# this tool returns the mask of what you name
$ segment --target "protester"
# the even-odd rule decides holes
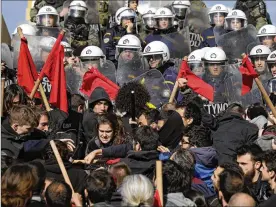
[[[233,195],[230,199],[228,203],[228,206],[231,207],[242,207],[247,206],[254,207],[256,206],[256,202],[255,201],[250,195],[243,193],[237,193]]]

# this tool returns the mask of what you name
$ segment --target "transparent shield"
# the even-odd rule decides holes
[[[190,42],[190,37],[188,27],[186,27],[181,30],[176,32],[165,34],[155,34],[149,35],[146,39],[147,43],[149,43],[153,41],[160,41],[164,43],[168,46],[170,53],[170,58],[183,58],[184,56],[188,56],[191,51]]]
[[[45,41],[45,37],[41,36],[34,36],[24,35],[28,42],[28,47],[32,57],[37,69],[37,71],[40,71],[42,68],[47,59],[48,56],[52,48],[53,47],[49,47],[45,48],[41,47],[42,44],[41,44],[44,39]],[[17,68],[18,62],[18,58],[20,50],[21,40],[21,39],[18,35],[14,35],[12,39],[13,55],[13,64],[14,68]]]
[[[65,32],[64,37],[62,41],[64,41],[70,44],[71,44],[71,35],[69,31],[63,28],[59,27],[47,27],[39,26],[35,26],[35,27],[37,31],[37,36],[50,36],[56,38],[58,37],[60,32],[62,29],[66,31]]]
[[[6,64],[8,68],[12,69],[14,68],[13,63],[12,55],[11,51],[9,47],[6,43],[1,43],[1,61],[4,61]]]
[[[118,64],[116,78],[117,76],[117,83],[121,86],[125,83],[126,83],[134,79],[144,73],[148,68],[148,66],[146,66],[143,58],[139,52],[133,51],[123,51],[120,55],[118,59]]]
[[[202,9],[198,10],[192,7],[186,18],[185,25],[187,25],[189,29],[190,35],[190,39],[191,51],[198,49],[201,43],[201,33],[209,27],[209,22],[208,9],[200,8]]]
[[[137,81],[145,86],[149,92],[151,97],[151,101],[150,101],[155,107],[160,108],[163,104],[168,103],[171,93],[171,92],[168,86],[165,82],[165,80],[163,76],[160,71],[153,69],[144,73],[138,77],[133,80],[133,81]]]
[[[81,86],[84,74],[87,71],[82,68],[80,63],[73,63],[75,64],[67,65],[65,68],[66,78],[67,88],[71,94],[80,94],[79,90]]]
[[[216,40],[218,47],[221,47],[225,52],[230,61],[231,62],[236,60],[241,59],[241,55],[242,53],[246,53],[249,45],[253,45],[259,42],[259,40],[257,37],[257,31],[255,27],[251,25],[248,25],[247,28],[244,28],[238,31],[232,31],[222,35],[218,35],[216,36]]]

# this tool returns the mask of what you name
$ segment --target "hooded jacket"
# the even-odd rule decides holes
[[[110,99],[108,95],[104,89],[100,87],[97,87],[91,94],[88,101],[89,105],[89,107],[88,111],[85,112],[83,118],[83,127],[84,133],[87,143],[88,143],[90,139],[97,135],[96,131],[97,117],[97,113],[96,115],[93,111],[94,105],[95,107],[96,102],[103,100],[107,101],[109,104],[108,112],[112,112],[113,110],[112,104]]]
[[[178,112],[174,111],[170,111],[171,113],[168,119],[164,125],[159,131],[159,140],[163,146],[164,146],[170,149],[170,151],[177,147],[182,137],[182,133],[184,129],[184,127],[182,119]]]
[[[211,137],[213,141],[213,146],[217,151],[219,160],[219,164],[223,162],[232,162],[236,157],[236,149],[240,146],[247,143],[247,144],[254,143],[258,136],[258,127],[255,125],[243,119],[241,115],[234,113],[229,112],[224,114],[223,116],[218,119],[218,127],[216,131],[212,131]]]
[[[196,163],[195,164],[195,174],[194,176],[200,179],[206,183],[209,189],[213,191],[215,193],[212,182],[211,177],[212,176],[214,171],[218,164],[218,159],[216,150],[212,147],[203,147],[199,148],[191,148],[190,151],[192,151],[194,155]]]

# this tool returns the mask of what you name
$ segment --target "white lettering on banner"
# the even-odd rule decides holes
[[[191,47],[199,47],[201,43],[201,41],[200,34],[192,33],[190,33],[190,41]]]
[[[222,111],[226,110],[227,106],[228,108],[228,103],[218,103],[214,104],[210,104],[204,105],[205,109],[207,110],[209,114],[213,114],[214,115],[220,113]]]
[[[42,85],[45,93],[50,93],[51,91],[51,86],[50,82],[47,77],[44,77],[42,80]]]

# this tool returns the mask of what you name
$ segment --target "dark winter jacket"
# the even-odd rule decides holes
[[[97,114],[94,113],[93,110],[95,103],[99,101],[104,100],[108,102],[109,104],[108,112],[112,112],[112,110],[113,110],[111,101],[108,95],[104,89],[100,87],[97,87],[91,94],[89,100],[88,99],[89,107],[88,111],[85,112],[83,118],[83,123],[82,121],[83,126],[84,134],[87,142],[95,136],[97,135],[96,124],[97,126]]]
[[[69,177],[73,187],[76,192],[81,193],[84,189],[84,184],[88,175],[87,175],[83,169],[78,168],[74,166],[68,161],[63,161]],[[64,181],[64,179],[59,166],[56,160],[50,160],[52,159],[45,161],[45,165],[44,165],[47,172],[46,177],[50,177],[53,178],[57,180]]]
[[[229,113],[224,114],[221,118],[218,119],[218,128],[214,131],[212,131],[211,137],[213,141],[213,146],[217,151],[219,160],[219,164],[227,161],[231,162],[236,158],[236,154],[235,150],[244,144],[254,143],[258,136],[258,127],[255,125],[250,123],[242,118],[242,116],[236,113]]]
[[[158,152],[154,150],[152,151],[137,151],[139,152],[134,151],[130,150],[132,151],[129,151],[126,158],[123,158],[119,161],[124,162],[128,165],[131,170],[133,174],[142,174],[150,178],[153,178],[153,173],[155,168],[156,162],[157,159],[158,161]]]

